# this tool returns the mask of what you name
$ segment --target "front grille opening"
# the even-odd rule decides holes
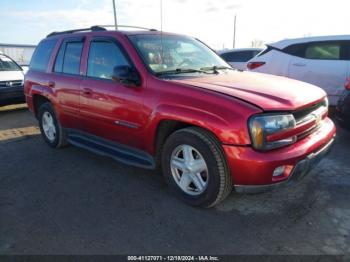
[[[325,106],[325,102],[323,101],[322,101],[308,107],[294,112],[293,115],[297,123],[298,123],[302,122],[305,118],[313,112],[320,108],[320,107]]]
[[[24,83],[20,80],[10,80],[6,81],[0,81],[0,87],[16,87],[24,85],[22,84]]]

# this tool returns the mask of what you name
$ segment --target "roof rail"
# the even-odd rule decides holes
[[[157,31],[156,29],[143,27],[137,26],[121,25],[117,25],[117,28],[121,27],[122,28],[132,28],[146,30],[153,31]],[[102,28],[111,27],[115,27],[115,25],[96,25],[99,27],[104,27]]]
[[[68,34],[77,32],[90,31],[105,31],[107,30],[103,27],[99,26],[93,26],[89,28],[76,29],[63,31],[55,32],[53,32],[47,35],[47,37],[49,37],[62,34]]]
[[[74,33],[78,32],[89,31],[105,31],[107,30],[106,27],[115,27],[115,25],[96,25],[88,28],[77,29],[62,31],[57,32],[53,32],[47,35],[47,37],[49,37],[57,35]],[[153,29],[137,26],[119,25],[116,27],[131,28],[146,30],[153,31],[158,31],[155,29]]]

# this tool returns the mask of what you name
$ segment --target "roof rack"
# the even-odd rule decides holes
[[[69,34],[78,32],[91,31],[107,31],[106,27],[115,27],[115,25],[97,25],[87,28],[77,29],[62,31],[57,32],[53,32],[47,35],[47,37],[56,36],[54,35]],[[116,27],[132,28],[146,30],[153,31],[157,31],[156,29],[152,29],[143,27],[135,26],[121,25],[119,25]]]
[[[57,32],[53,32],[46,36],[48,37],[55,36],[53,35],[68,34],[77,32],[90,31],[105,31],[107,30],[103,27],[99,26],[93,26],[89,28],[76,29],[63,31]]]
[[[117,25],[117,28],[121,27],[122,28],[131,28],[144,30],[153,31],[157,31],[156,29],[143,27],[137,26],[121,25]],[[115,27],[115,25],[98,25],[98,27],[104,27],[102,28],[111,27]]]

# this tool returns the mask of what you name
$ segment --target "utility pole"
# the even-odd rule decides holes
[[[236,24],[237,16],[235,13],[234,18],[234,24],[233,39],[233,48],[235,48],[236,38]]]
[[[115,4],[115,0],[112,0],[113,4],[113,8],[114,18],[115,30],[118,30],[117,21],[116,9]]]

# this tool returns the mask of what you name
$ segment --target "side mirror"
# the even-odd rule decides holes
[[[126,85],[133,85],[137,86],[140,85],[140,78],[136,70],[131,67],[127,65],[121,65],[123,66],[118,66],[114,67],[113,72],[112,79],[117,82],[119,82]]]

